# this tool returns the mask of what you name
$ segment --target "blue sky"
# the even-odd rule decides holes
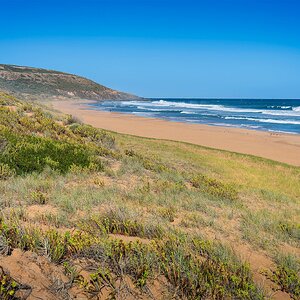
[[[300,98],[300,1],[286,0],[279,1],[231,0],[216,1],[166,0],[72,0],[42,0],[0,0],[1,17],[0,22],[0,62],[5,63],[49,68],[73,73],[87,77],[107,86],[147,97],[193,97]]]

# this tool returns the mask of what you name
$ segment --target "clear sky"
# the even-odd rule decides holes
[[[197,97],[300,98],[300,0],[293,0],[218,0],[197,1],[185,0],[72,0],[0,0],[0,62],[4,63],[48,68],[73,73],[87,77],[107,86],[147,97]]]

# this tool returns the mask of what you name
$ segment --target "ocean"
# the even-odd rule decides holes
[[[247,129],[289,133],[296,134],[300,134],[300,100],[275,99],[167,99],[150,99],[139,101],[105,101],[89,104],[92,109],[131,114],[139,116],[163,119],[171,121],[219,126],[243,128]]]

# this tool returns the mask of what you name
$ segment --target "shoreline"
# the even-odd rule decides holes
[[[300,135],[242,129],[238,128],[205,125],[201,124],[191,124],[180,122],[176,122],[159,119],[141,117],[127,114],[89,109],[88,104],[96,101],[82,100],[76,101],[68,100],[63,101],[50,101],[53,108],[64,113],[73,115],[82,121],[95,127],[117,132],[127,134],[143,137],[185,142],[193,144],[217,149],[224,150],[257,156],[285,163],[296,166],[300,166]]]

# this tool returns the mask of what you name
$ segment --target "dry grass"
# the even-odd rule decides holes
[[[91,154],[89,167],[73,166],[62,173],[50,159],[43,170],[30,171],[16,177],[14,171],[0,180],[0,203],[2,219],[0,253],[7,254],[18,248],[32,251],[64,266],[70,282],[54,281],[48,283],[56,290],[58,299],[74,292],[90,297],[101,294],[119,299],[135,299],[141,296],[151,299],[152,295],[164,294],[164,299],[176,298],[180,299],[215,298],[261,299],[270,296],[279,299],[297,298],[299,294],[299,268],[294,267],[300,256],[300,169],[280,163],[249,156],[180,143],[147,139],[101,131],[82,125],[61,123],[63,117],[54,116],[50,118],[40,113],[41,118],[47,118],[47,127],[38,129],[41,137],[46,135],[63,142],[65,138],[88,147]],[[23,118],[32,108],[24,108],[22,102],[16,102],[17,109],[9,112]],[[11,230],[11,239],[7,240],[7,230]],[[80,275],[81,271],[88,272],[87,278]],[[101,169],[93,166],[101,160]],[[50,126],[51,122],[58,123],[58,128]],[[219,274],[219,267],[225,272]],[[24,134],[32,134],[24,129]]]

